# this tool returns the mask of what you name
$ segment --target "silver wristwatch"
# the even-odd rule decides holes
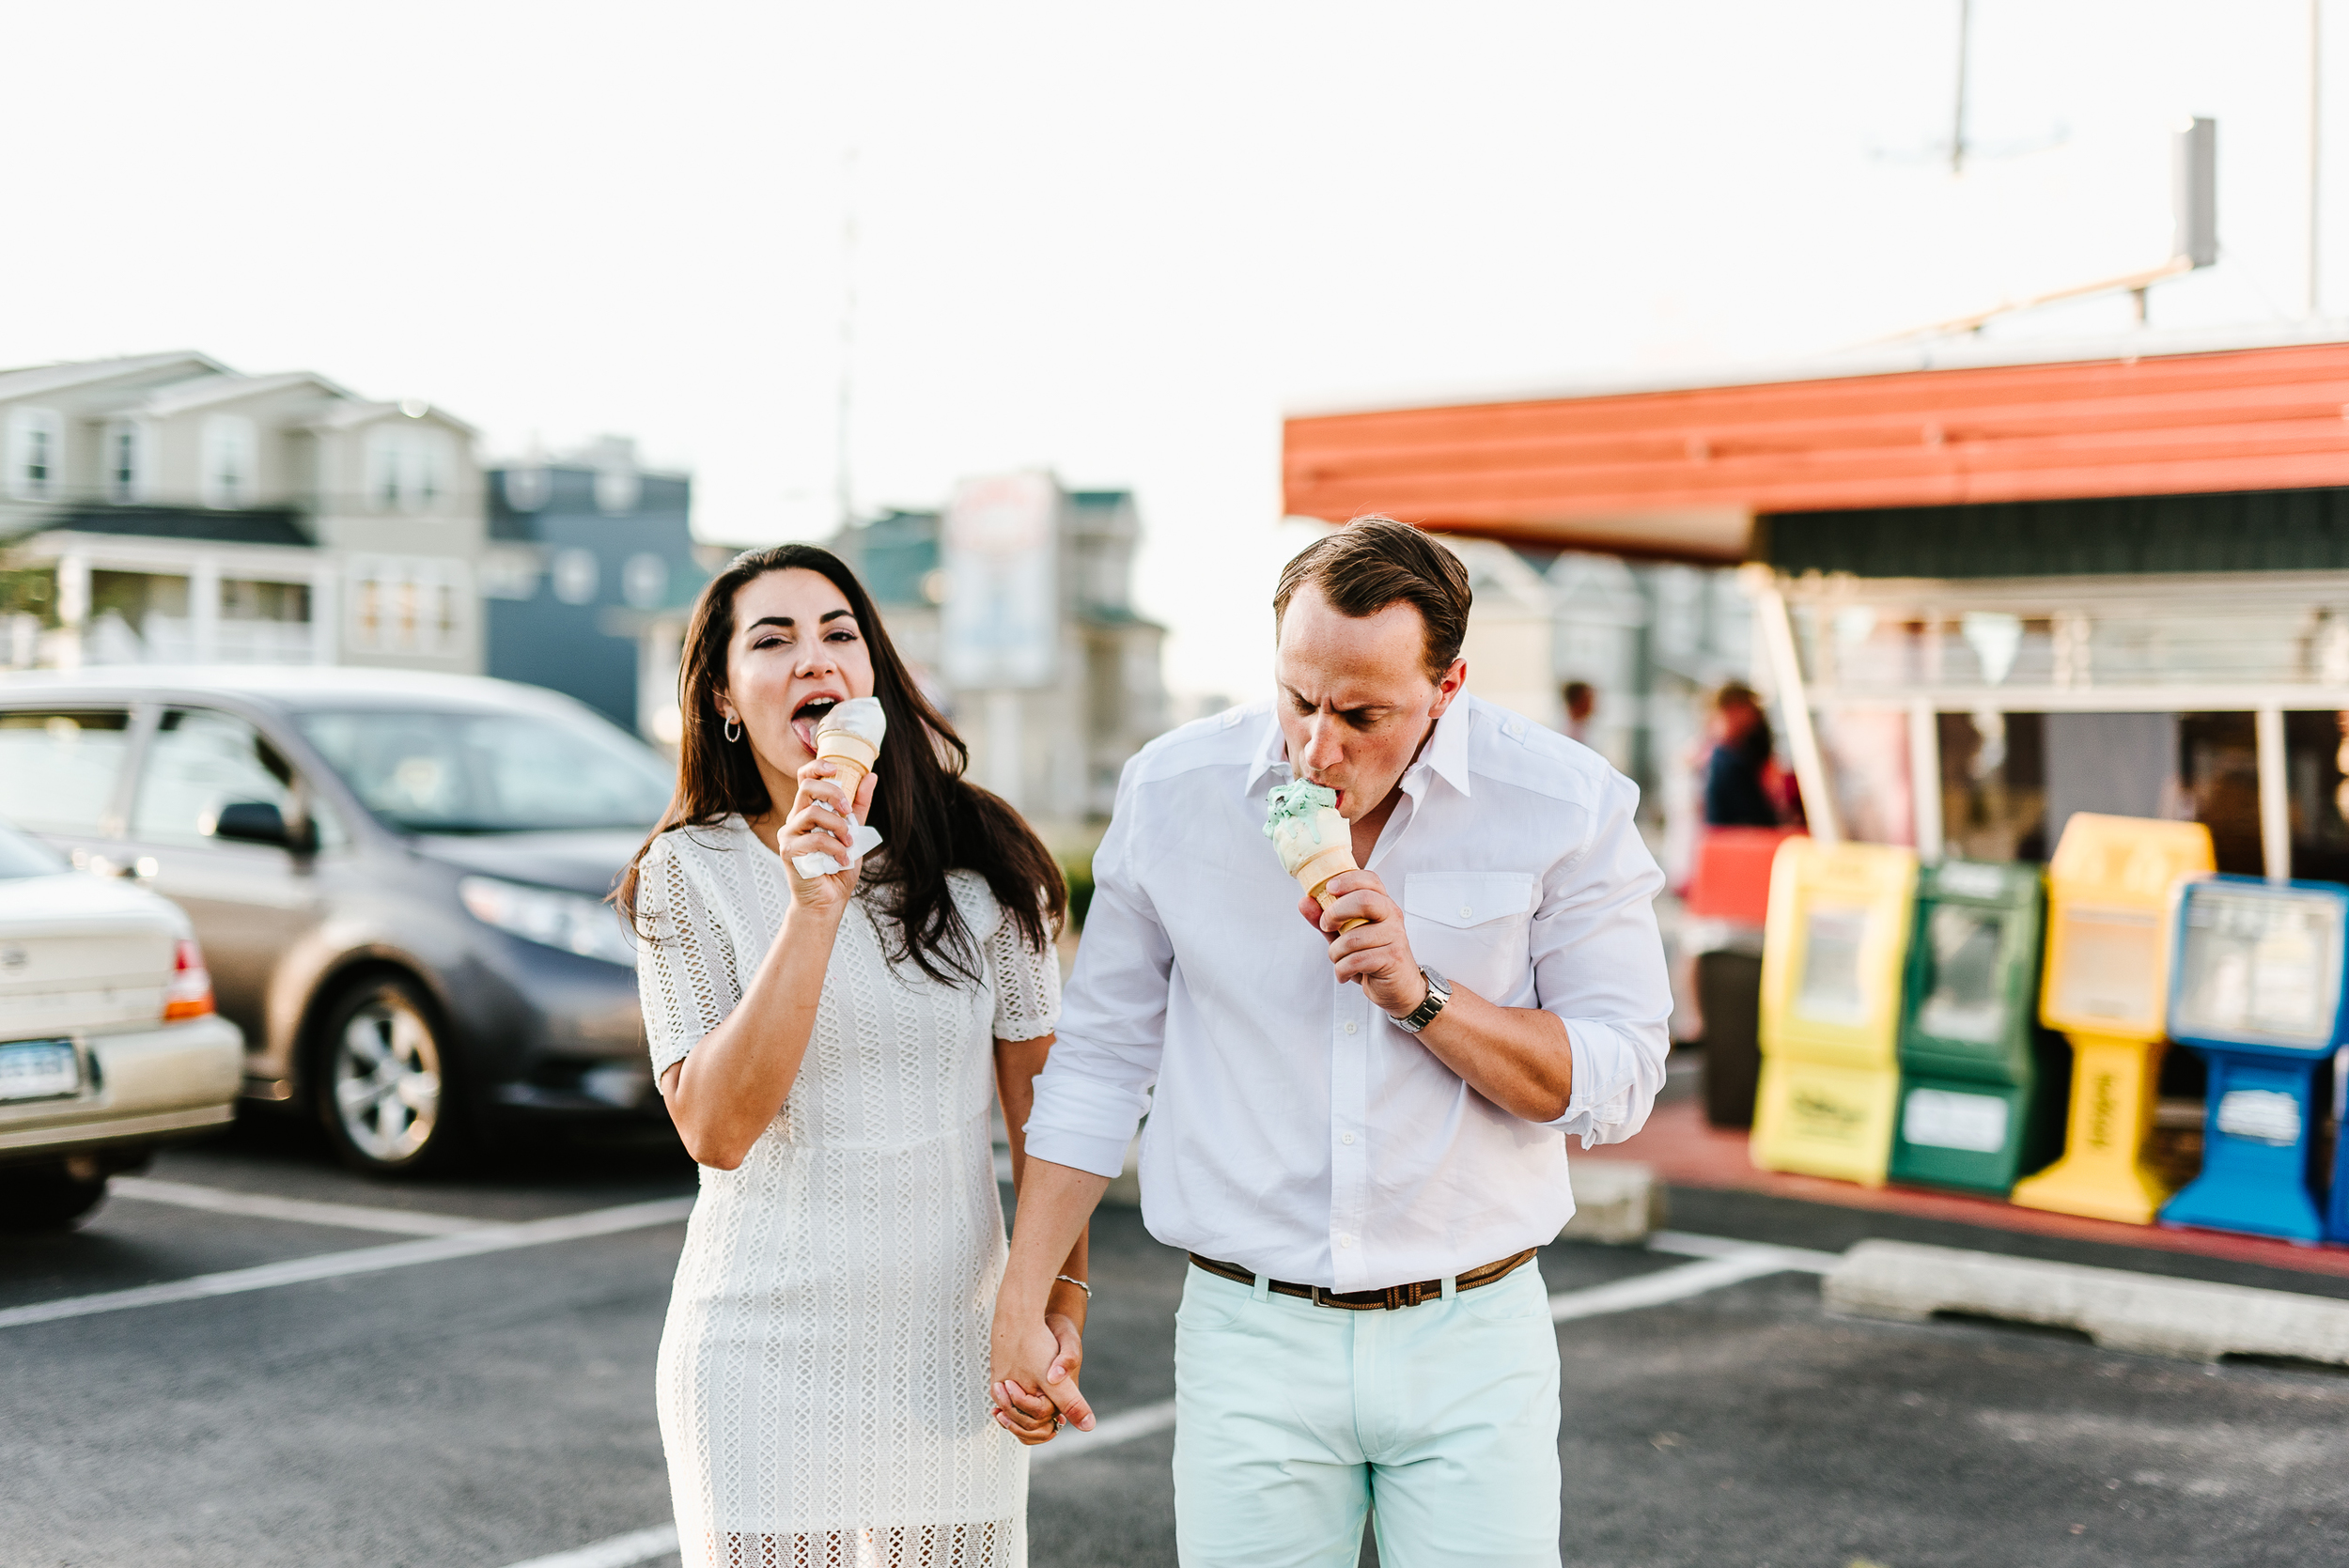
[[[1417,1034],[1438,1016],[1450,1000],[1451,994],[1448,984],[1439,972],[1422,964],[1420,970],[1427,986],[1427,994],[1420,1004],[1406,1016],[1389,1016],[1395,1026],[1409,1033]]]

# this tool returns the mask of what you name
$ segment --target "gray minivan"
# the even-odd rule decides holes
[[[123,667],[0,679],[0,816],[50,842],[85,869],[133,878],[185,908],[209,960],[219,1009],[245,1032],[244,1097],[315,1114],[348,1163],[383,1174],[436,1168],[516,1117],[662,1117],[643,1048],[630,940],[602,898],[673,793],[674,768],[662,755],[582,705],[549,691],[484,678],[343,668],[184,669]]]

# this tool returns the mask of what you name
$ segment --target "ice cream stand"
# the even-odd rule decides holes
[[[2146,1004],[2121,1025],[2071,1010],[2104,936],[2093,911],[2131,910],[2165,932],[2170,881],[2198,871],[2349,881],[2349,334],[2325,325],[2218,337],[2140,333],[2101,348],[1949,343],[1856,356],[1828,371],[1761,373],[1469,404],[1317,413],[1287,423],[1287,511],[1334,520],[1378,509],[1446,533],[1696,561],[1740,562],[1755,617],[1755,677],[1799,784],[1817,851],[1857,842],[1914,851],[1927,904],[1955,908],[1933,868],[1960,863],[2054,864],[2047,891],[2044,1024],[2134,1054],[2139,1067],[2086,1076],[2126,1099],[2125,1126],[2152,1118],[2177,1139],[2216,1126],[2194,1110],[2199,1053],[2160,1053],[2170,948],[2119,964]],[[1927,1038],[2016,1067],[2022,1037],[1956,1042],[1912,1029],[1893,1063],[1936,1094],[1972,1092]],[[1983,1106],[1928,1097],[1925,1130],[1982,1144],[1994,1119]],[[2069,829],[2099,816],[2149,825],[2066,859]],[[1886,1140],[1892,1177],[1966,1186],[1916,1162],[1928,1146]],[[1777,997],[1794,1003],[1807,953],[1788,952]],[[2149,1221],[2166,1191],[2140,1187],[2122,1209]],[[1777,1036],[1799,1052],[1804,1017],[1781,1010]],[[2017,1197],[2061,1198],[2061,1165]],[[2332,1229],[2349,1236],[2349,1206],[2333,1182]],[[1789,1146],[1758,1126],[1757,1157],[1777,1159]],[[1935,955],[1927,924],[1917,926],[1914,963]],[[2134,860],[2123,901],[2106,872]],[[2018,947],[1995,983],[2011,997]],[[2311,1134],[2331,1107],[2308,1102]]]

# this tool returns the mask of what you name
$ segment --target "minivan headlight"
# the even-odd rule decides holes
[[[540,944],[630,968],[637,957],[614,909],[599,901],[568,893],[478,876],[466,876],[459,881],[459,897],[470,913],[487,924]]]

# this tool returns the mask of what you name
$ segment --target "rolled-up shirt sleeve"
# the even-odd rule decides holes
[[[1064,997],[1057,1038],[1036,1080],[1034,1107],[1026,1126],[1026,1151],[1033,1157],[1106,1176],[1121,1174],[1128,1148],[1149,1104],[1163,1046],[1174,950],[1142,884],[1141,864],[1148,834],[1132,762],[1121,778],[1116,810],[1094,862],[1095,889],[1071,980]]]
[[[1588,837],[1547,873],[1532,924],[1532,953],[1538,1005],[1566,1024],[1573,1059],[1573,1085],[1566,1110],[1549,1125],[1581,1138],[1584,1148],[1626,1140],[1643,1126],[1665,1080],[1671,1001],[1664,956],[1653,906],[1664,878],[1635,827],[1638,788],[1617,773],[1609,777],[1594,812]]]

